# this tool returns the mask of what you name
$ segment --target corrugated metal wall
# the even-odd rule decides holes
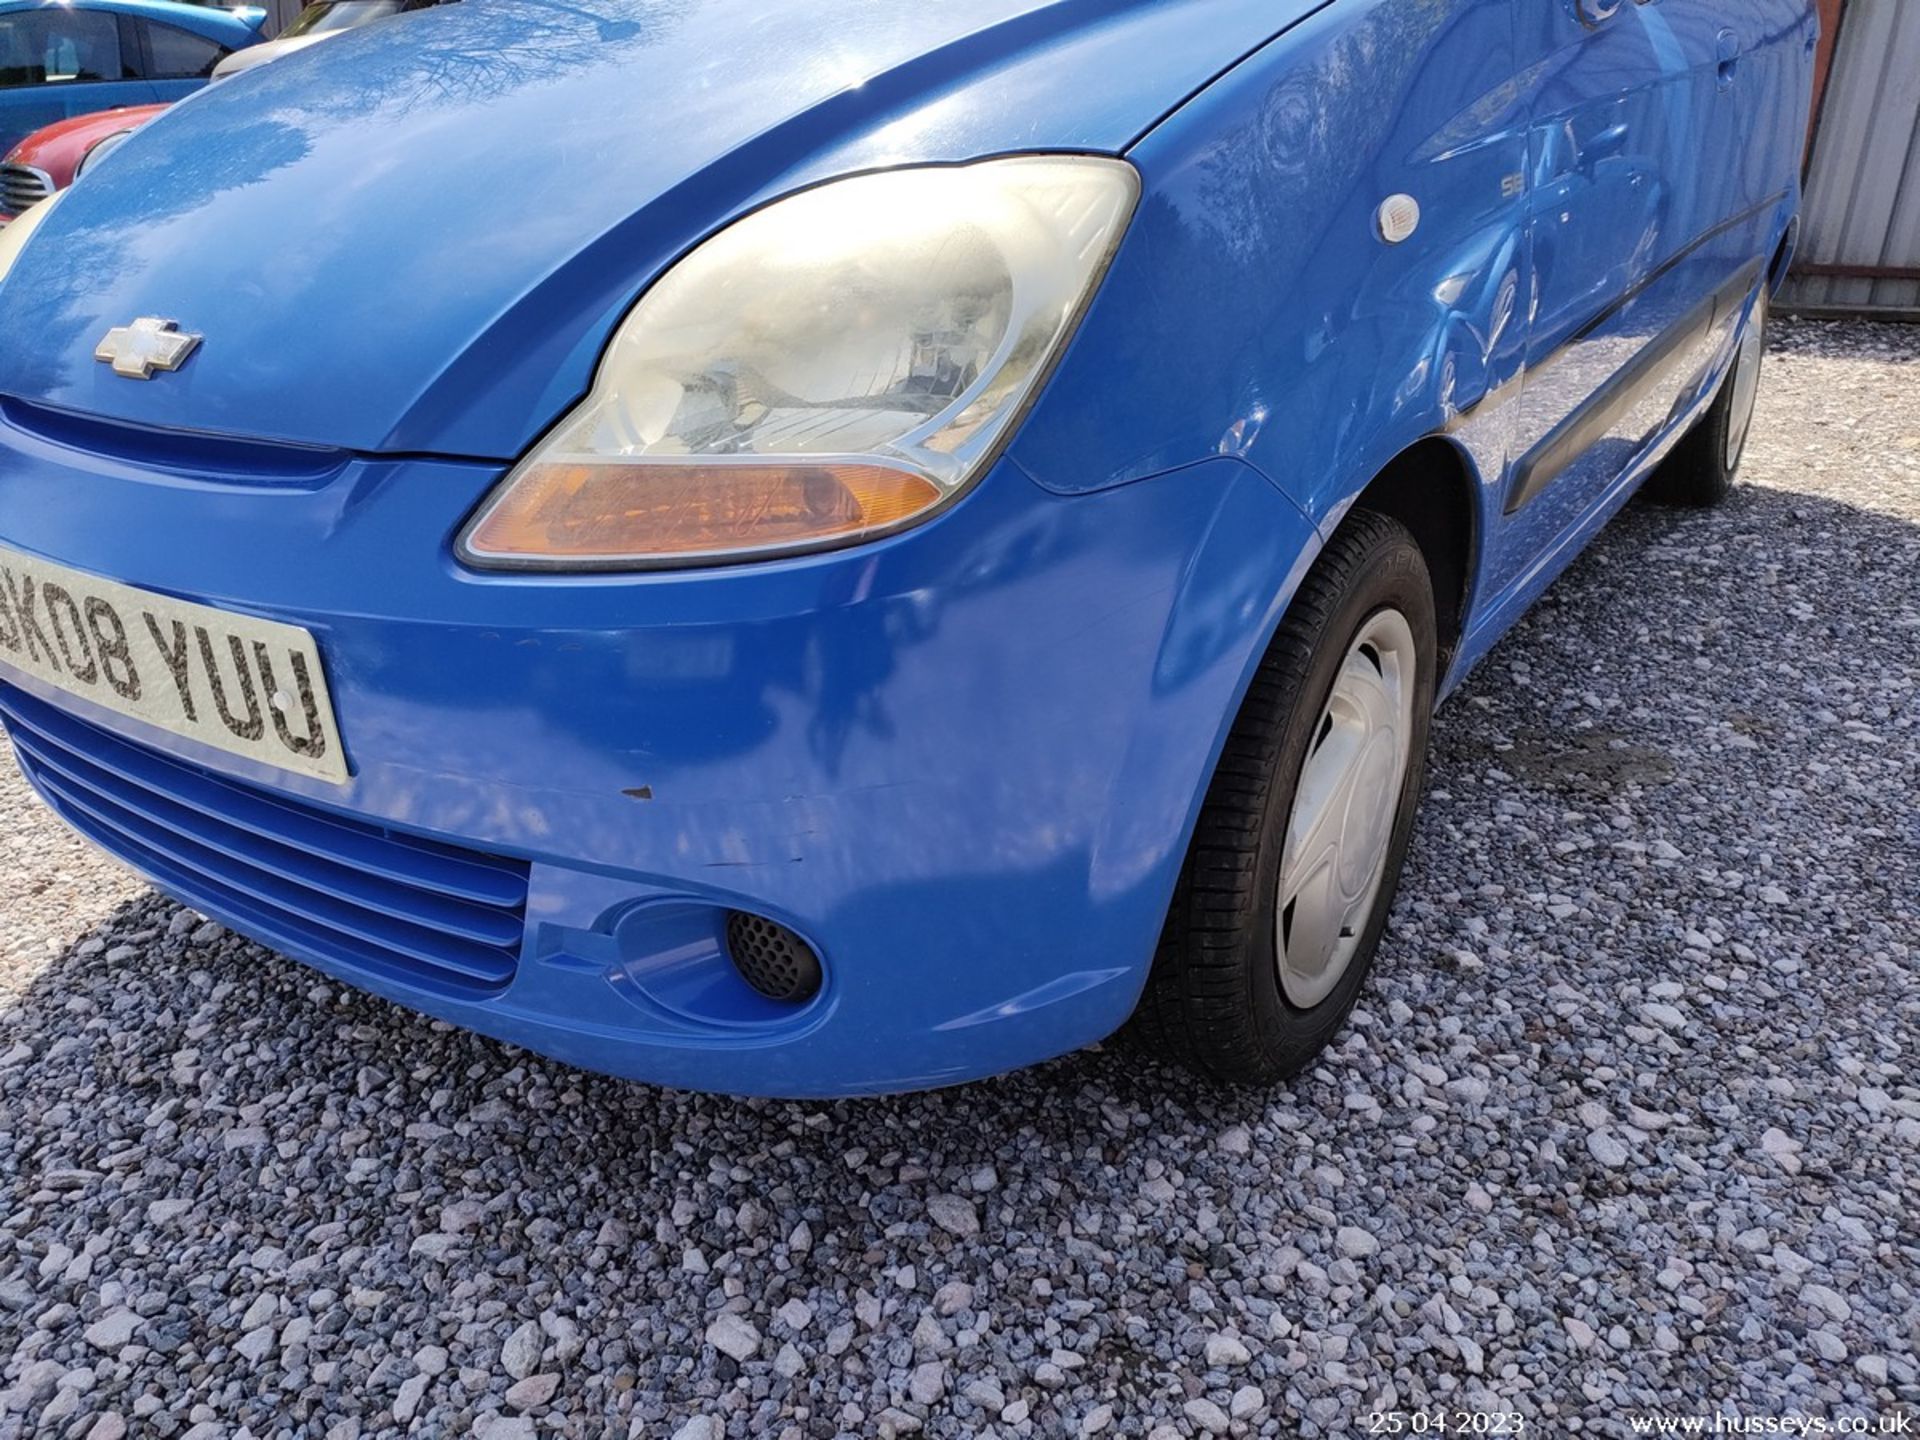
[[[1848,0],[1815,138],[1798,264],[1783,301],[1792,308],[1823,310],[1884,310],[1920,318],[1920,0]]]

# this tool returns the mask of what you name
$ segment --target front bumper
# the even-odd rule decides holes
[[[903,1090],[980,1077],[1071,1050],[1111,1033],[1136,1002],[1212,760],[1273,619],[1315,546],[1309,522],[1241,461],[1223,458],[1091,497],[1056,497],[1005,460],[966,501],[924,527],[870,547],[733,569],[634,576],[478,576],[452,561],[447,540],[499,474],[493,465],[290,451],[108,429],[8,406],[0,423],[0,543],[121,582],[306,627],[319,638],[353,774],[345,787],[269,771],[59,693],[0,661],[0,707],[20,730],[23,765],[56,809],[185,902],[323,971],[422,1011],[590,1069],[689,1088],[800,1096]],[[313,897],[350,906],[365,899],[330,869],[308,874],[278,836],[234,822],[200,783],[365,837],[374,881],[412,883],[410,853],[437,849],[520,878],[500,974],[460,976],[393,961],[310,924]],[[761,1000],[731,969],[720,936],[733,908],[789,924],[820,951],[827,981],[798,1008]],[[175,803],[216,816],[215,831],[179,841]],[[62,772],[34,759],[49,744],[77,755]],[[160,800],[111,790],[130,774]],[[484,939],[497,923],[462,915]]]

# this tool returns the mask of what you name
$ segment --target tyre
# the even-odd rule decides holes
[[[1765,336],[1769,313],[1769,294],[1763,285],[1739,344],[1733,363],[1711,408],[1646,481],[1645,494],[1657,503],[1704,509],[1719,504],[1730,493],[1743,456],[1756,408],[1765,351]]]
[[[1146,989],[1131,1026],[1134,1037],[1165,1057],[1223,1082],[1263,1084],[1294,1076],[1326,1046],[1349,1014],[1369,969],[1397,887],[1422,783],[1436,675],[1436,628],[1432,585],[1421,551],[1405,527],[1382,515],[1355,511],[1328,545],[1299,590],[1254,680],[1230,734],[1199,817]]]

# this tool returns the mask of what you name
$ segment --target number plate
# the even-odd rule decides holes
[[[349,778],[317,644],[305,629],[179,601],[47,563],[0,546],[0,674],[10,666],[65,691],[165,730],[276,768],[338,784]]]

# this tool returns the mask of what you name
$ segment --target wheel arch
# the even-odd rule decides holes
[[[1801,217],[1796,212],[1787,223],[1769,264],[1767,272],[1767,287],[1772,294],[1778,295],[1787,280],[1794,259],[1797,253],[1801,226]]]
[[[1443,435],[1430,435],[1405,448],[1369,480],[1340,511],[1341,519],[1358,509],[1383,514],[1405,526],[1421,549],[1433,583],[1439,650],[1439,673],[1443,682],[1464,635],[1483,541],[1479,478],[1471,459],[1459,445]]]

